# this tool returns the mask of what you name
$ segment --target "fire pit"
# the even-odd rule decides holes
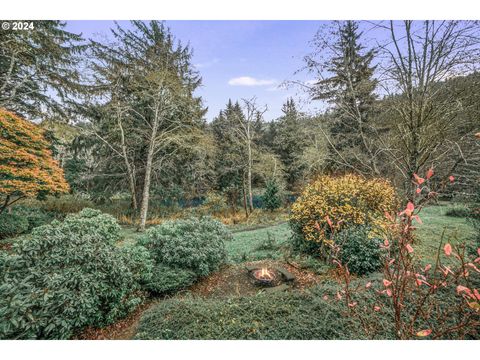
[[[260,268],[262,269],[256,269],[252,271],[251,270],[251,274],[254,279],[258,285],[265,286],[272,286],[277,285],[280,279],[278,278],[280,278],[276,271],[272,269],[264,268]]]

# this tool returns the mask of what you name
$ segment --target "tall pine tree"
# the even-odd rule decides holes
[[[372,119],[376,97],[374,92],[378,82],[373,77],[375,68],[372,64],[375,54],[375,50],[367,50],[360,42],[362,34],[359,30],[357,21],[347,21],[343,23],[337,23],[338,30],[334,32],[335,41],[332,46],[332,57],[324,59],[329,76],[317,82],[313,91],[313,100],[325,100],[333,105],[333,122],[330,129],[332,140],[331,158],[335,160],[333,166],[335,170],[354,170],[364,173],[373,173],[378,174],[377,160],[375,156],[374,145],[370,136],[373,130]]]

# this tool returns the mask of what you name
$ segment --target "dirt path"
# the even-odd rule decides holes
[[[88,328],[81,333],[76,339],[79,340],[128,340],[132,339],[135,333],[142,315],[145,311],[162,300],[156,299],[148,301],[140,306],[125,318],[115,323],[104,328],[97,329],[95,328]]]

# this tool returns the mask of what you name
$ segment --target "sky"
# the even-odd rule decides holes
[[[224,108],[229,99],[236,100],[256,98],[257,105],[263,109],[266,104],[268,111],[264,114],[266,121],[280,117],[282,105],[289,96],[299,100],[301,109],[308,112],[314,112],[322,109],[322,104],[308,101],[299,87],[284,88],[280,85],[287,80],[312,81],[306,73],[294,74],[304,66],[303,57],[313,50],[310,44],[320,25],[321,21],[166,21],[175,37],[183,43],[189,43],[193,49],[193,62],[202,77],[203,86],[198,92],[208,109],[206,117],[209,122]],[[100,40],[111,38],[109,30],[114,26],[113,21],[67,21],[67,30],[76,33],[82,33],[83,37]],[[119,21],[122,26],[129,27],[129,21]]]

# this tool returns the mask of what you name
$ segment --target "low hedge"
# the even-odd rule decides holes
[[[269,294],[263,294],[253,297],[245,297],[218,299],[205,299],[191,298],[166,300],[145,312],[140,322],[135,338],[147,340],[157,339],[174,340],[212,339],[221,340],[236,339],[279,340],[296,339],[300,340],[315,339],[366,339],[361,329],[360,324],[346,315],[344,305],[337,302],[330,296],[328,301],[322,298],[326,287],[308,292],[300,292]],[[384,338],[393,338],[393,334],[386,333]],[[334,294],[334,287],[328,286],[330,293]]]
[[[284,340],[293,339],[297,340],[386,339],[395,339],[394,312],[390,303],[392,299],[386,296],[375,297],[375,293],[384,288],[381,274],[371,275],[370,280],[361,279],[352,281],[351,288],[363,287],[363,291],[355,293],[352,300],[357,303],[355,310],[362,318],[361,322],[346,305],[344,296],[341,301],[336,298],[337,291],[341,290],[336,282],[328,282],[321,284],[302,292],[267,293],[252,297],[235,297],[219,299],[206,299],[189,297],[165,300],[145,312],[141,319],[134,339],[173,339],[177,340],[210,339],[222,340],[233,339]],[[465,308],[457,320],[453,317],[441,318],[441,324],[435,322],[434,317],[427,313],[418,317],[415,326],[416,330],[432,328],[434,332],[438,329],[452,328],[453,330],[442,335],[441,339],[480,339],[479,329],[474,324],[480,318],[475,309]],[[456,293],[454,288],[438,289],[434,296],[435,302],[435,311],[443,311],[458,308],[463,300]],[[416,300],[406,304],[402,315],[408,323],[416,310],[412,305]],[[456,321],[465,322],[468,318],[471,325],[468,329],[454,331]],[[373,282],[372,288],[365,290],[366,281]],[[380,311],[374,311],[374,306],[380,306]],[[413,334],[411,338],[420,339]],[[368,335],[365,330],[365,325],[368,329]]]

